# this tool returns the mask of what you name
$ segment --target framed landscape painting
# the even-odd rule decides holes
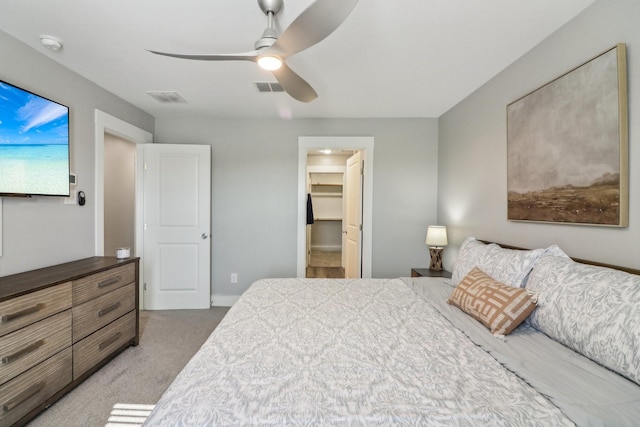
[[[507,110],[507,167],[508,219],[513,220],[624,227],[628,226],[628,136],[626,58],[625,44],[619,44],[585,63],[508,105]]]

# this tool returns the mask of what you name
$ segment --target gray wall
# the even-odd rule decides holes
[[[439,119],[439,185],[438,220],[449,227],[450,246],[444,252],[445,266],[451,268],[461,242],[468,236],[528,247],[543,247],[556,242],[571,256],[640,268],[640,226],[638,222],[640,177],[640,104],[640,32],[639,28],[640,4],[637,0],[600,0],[444,115]],[[507,221],[506,170],[506,105],[617,44],[626,42],[628,59],[630,200],[629,227],[620,229],[602,227],[529,223]]]
[[[156,142],[172,143],[210,144],[212,149],[212,293],[217,296],[239,295],[255,280],[265,277],[294,277],[296,273],[298,136],[373,136],[375,140],[374,156],[373,235],[373,277],[409,276],[411,267],[428,266],[428,252],[424,242],[427,225],[436,221],[438,121],[431,119],[350,119],[294,120],[158,118],[156,122]],[[230,273],[238,273],[239,282],[236,286],[229,283]]]
[[[0,79],[64,104],[70,106],[71,170],[79,176],[77,189],[85,191],[88,200],[85,206],[63,204],[63,198],[35,197],[30,199],[12,198],[3,198],[3,254],[0,258],[0,276],[87,257],[94,255],[94,231],[95,227],[94,196],[94,116],[96,108],[151,132],[155,126],[153,117],[101,88],[13,38],[0,31]]]
[[[136,157],[136,144],[113,135],[105,134],[104,141],[104,248],[104,254],[108,256],[115,256],[118,247],[129,247],[133,255],[135,252],[135,187],[136,173],[135,169]]]

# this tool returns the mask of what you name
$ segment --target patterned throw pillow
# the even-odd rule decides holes
[[[494,335],[506,335],[513,331],[535,309],[535,298],[524,289],[506,285],[496,281],[475,266],[453,291],[449,299],[448,303],[456,306],[488,327]]]
[[[452,285],[456,286],[473,268],[477,267],[499,282],[516,287],[524,287],[527,277],[535,263],[545,250],[544,249],[524,250],[505,249],[496,244],[485,244],[470,236],[461,245],[458,256],[455,262],[452,275]]]

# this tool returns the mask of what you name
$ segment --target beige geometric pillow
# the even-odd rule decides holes
[[[496,281],[475,266],[462,280],[454,290],[449,298],[448,303],[456,306],[488,327],[493,335],[506,335],[513,331],[536,308],[535,297],[524,289],[506,285]]]

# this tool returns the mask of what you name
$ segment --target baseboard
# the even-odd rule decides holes
[[[230,307],[240,298],[240,295],[211,295],[211,306],[215,306]]]

